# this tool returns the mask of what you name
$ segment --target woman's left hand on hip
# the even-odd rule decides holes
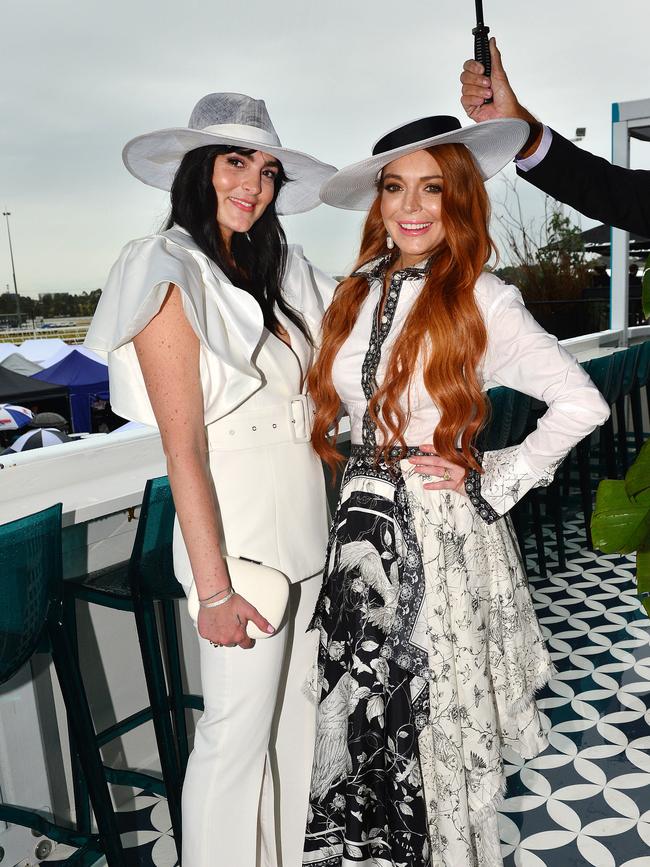
[[[409,462],[414,465],[416,471],[426,477],[437,476],[440,480],[424,482],[423,488],[429,490],[452,490],[466,496],[465,485],[466,472],[465,468],[451,462],[437,454],[431,444],[419,445],[420,451],[427,453],[423,455],[415,455],[408,458]]]

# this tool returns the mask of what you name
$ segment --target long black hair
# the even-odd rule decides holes
[[[275,204],[282,185],[289,181],[280,163],[276,176],[273,200],[247,233],[233,233],[229,255],[217,223],[217,198],[212,181],[215,160],[218,155],[233,153],[249,156],[254,150],[221,145],[200,147],[190,151],[184,156],[174,178],[171,190],[171,211],[165,229],[177,224],[188,231],[197,245],[226,275],[232,283],[248,292],[256,299],[262,310],[265,328],[276,333],[280,324],[274,312],[275,304],[303,334],[311,344],[311,338],[302,317],[285,300],[282,293],[282,284],[287,262],[286,236],[276,213]]]

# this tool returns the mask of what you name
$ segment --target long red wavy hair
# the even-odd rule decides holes
[[[406,449],[404,434],[408,418],[400,401],[409,396],[411,381],[421,359],[424,385],[442,416],[431,438],[437,454],[461,466],[481,470],[470,448],[487,417],[487,403],[476,372],[487,345],[486,327],[474,297],[475,283],[495,250],[489,231],[490,203],[476,163],[463,144],[445,144],[427,149],[439,164],[445,181],[442,193],[442,220],[446,234],[432,259],[431,268],[388,358],[384,378],[370,405],[370,414],[381,436],[384,458],[395,445]],[[307,382],[317,407],[312,436],[313,448],[334,471],[343,458],[327,435],[335,424],[341,402],[332,382],[332,363],[352,329],[369,288],[365,276],[351,276],[341,282],[323,321],[322,347]],[[365,221],[359,255],[353,271],[387,252],[386,233],[380,211],[381,189]],[[375,406],[381,406],[381,414],[377,416]]]

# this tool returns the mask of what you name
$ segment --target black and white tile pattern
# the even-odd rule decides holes
[[[506,867],[584,867],[650,867],[650,623],[635,594],[633,558],[601,555],[585,549],[581,515],[566,523],[567,569],[563,573],[550,568],[547,581],[531,579],[535,604],[558,674],[539,695],[539,706],[551,724],[550,743],[546,751],[535,759],[523,762],[515,753],[508,756],[508,793],[501,809],[500,826]]]

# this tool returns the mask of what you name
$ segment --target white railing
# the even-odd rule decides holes
[[[59,338],[70,344],[77,344],[82,343],[85,338],[88,328],[88,324],[84,325],[42,329],[39,328],[3,331],[0,332],[0,343],[13,343],[18,345],[24,341],[36,338],[36,339]]]

